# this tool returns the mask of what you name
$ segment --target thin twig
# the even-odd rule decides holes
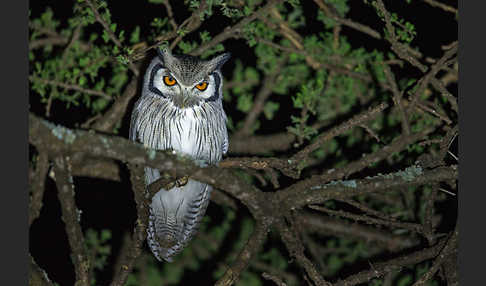
[[[413,236],[407,235],[408,236],[394,234],[389,231],[382,230],[378,228],[366,225],[353,223],[342,219],[328,216],[317,215],[315,212],[303,211],[302,215],[298,216],[298,223],[309,233],[317,233],[327,236],[331,235],[348,239],[353,239],[359,241],[363,241],[380,245],[380,247],[392,252],[402,249],[412,247],[418,244],[420,241]]]
[[[427,67],[418,61],[416,58],[417,55],[413,55],[411,49],[407,46],[399,42],[396,36],[394,27],[391,21],[391,17],[390,13],[386,10],[385,6],[382,0],[377,0],[376,6],[383,14],[385,19],[386,29],[389,35],[386,39],[392,44],[391,48],[399,57],[416,67],[423,72],[427,72]]]
[[[413,108],[422,94],[428,84],[431,83],[438,82],[440,86],[442,84],[435,78],[436,74],[447,64],[447,60],[453,56],[457,52],[458,48],[458,42],[456,41],[451,44],[451,48],[444,52],[443,56],[433,65],[431,67],[428,73],[423,76],[418,82],[417,85],[418,87],[414,93],[410,104],[408,107],[409,110]]]
[[[332,12],[330,8],[321,0],[314,0],[314,1],[325,14],[339,23],[343,25],[347,26],[356,30],[364,33],[372,37],[377,39],[381,39],[381,35],[378,32],[367,26],[357,22],[355,22],[349,19],[339,17],[339,16]]]
[[[344,123],[320,135],[315,139],[313,143],[307,146],[297,153],[291,157],[291,161],[294,162],[299,163],[307,157],[311,153],[320,147],[324,142],[328,141],[333,138],[360,124],[373,119],[377,117],[382,111],[388,107],[388,104],[384,103],[379,104],[379,105],[357,115],[352,118]]]
[[[173,12],[172,7],[169,1],[170,0],[163,0],[163,2],[162,2],[165,7],[166,8],[169,20],[169,22],[173,28],[173,30],[177,30],[178,25],[177,24],[175,21]]]
[[[430,104],[430,102],[424,102],[420,100],[418,100],[416,104],[416,108],[419,108],[426,112],[427,112],[440,119],[449,125],[453,123],[446,115],[442,114],[434,109],[426,105]]]
[[[338,199],[338,201],[340,201],[350,205],[360,210],[369,215],[370,215],[389,221],[396,221],[396,219],[392,217],[381,212],[375,210],[365,205],[360,203],[353,199]]]
[[[389,66],[384,64],[383,67],[385,76],[391,87],[391,90],[393,94],[393,99],[394,103],[398,108],[401,118],[402,129],[406,135],[410,134],[410,126],[408,116],[405,110],[401,101],[403,94],[403,93],[399,91],[395,78]]]
[[[322,206],[310,205],[309,208],[324,212],[329,214],[338,216],[350,219],[356,221],[360,221],[364,222],[368,224],[382,225],[392,227],[401,228],[420,233],[424,233],[424,228],[420,224],[404,222],[384,220],[384,219],[373,218],[365,215],[358,215],[347,212],[340,210],[332,210],[328,208]]]
[[[123,45],[110,28],[107,22],[103,19],[98,10],[98,6],[97,8],[92,1],[93,0],[85,0],[88,5],[93,12],[96,20],[98,22],[102,25],[109,37],[115,44],[120,50],[123,50]],[[129,60],[128,66],[133,73],[137,76],[139,75],[139,71],[138,70],[131,61],[129,58],[128,62]]]
[[[223,31],[214,37],[209,41],[202,44],[198,47],[189,53],[190,55],[197,56],[201,55],[205,51],[224,41],[229,38],[238,36],[241,33],[242,29],[257,18],[264,15],[269,12],[271,8],[280,3],[284,0],[269,0],[264,6],[259,9],[243,19],[232,27],[228,27]]]
[[[106,98],[111,100],[112,98],[111,96],[101,91],[100,91],[89,89],[84,88],[78,85],[72,84],[67,84],[62,82],[58,82],[53,80],[45,79],[34,76],[29,76],[29,80],[33,81],[37,81],[46,84],[57,87],[59,87],[63,88],[67,90],[71,90],[78,91],[83,93]]]
[[[441,9],[447,12],[451,12],[452,13],[457,14],[458,10],[455,8],[439,2],[434,0],[421,0],[428,4],[434,7],[440,8]]]
[[[277,286],[287,286],[287,284],[280,278],[273,274],[268,274],[270,273],[263,272],[262,275],[263,278],[267,280],[273,281]]]
[[[397,257],[384,262],[378,263],[374,263],[372,268],[369,270],[365,270],[355,274],[349,276],[343,280],[338,280],[333,286],[349,286],[356,285],[368,282],[375,278],[383,275],[392,271],[400,270],[402,267],[416,264],[434,257],[439,253],[444,246],[445,242],[443,239],[441,242],[432,247],[419,250],[410,254]]]
[[[138,77],[134,76],[125,88],[122,95],[119,97],[105,114],[94,122],[92,126],[92,129],[103,132],[107,132],[111,133],[115,127],[117,123],[121,121],[124,115],[126,114],[128,106],[131,101],[137,94],[137,89]]]
[[[440,252],[438,256],[435,260],[432,266],[420,279],[415,282],[412,286],[418,286],[425,285],[426,282],[432,278],[439,268],[451,254],[457,252],[457,242],[458,230],[457,225],[455,229],[450,236],[444,248]]]
[[[278,77],[280,74],[282,67],[286,64],[287,58],[285,55],[284,58],[278,62],[277,66],[274,69],[270,74],[267,74],[263,80],[263,85],[257,94],[254,101],[251,110],[247,114],[243,122],[242,128],[236,132],[234,136],[246,136],[250,134],[255,121],[258,117],[263,111],[265,103],[272,93],[273,88],[277,82]]]

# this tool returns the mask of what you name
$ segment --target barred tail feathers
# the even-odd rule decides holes
[[[175,187],[168,191],[162,189],[153,197],[150,209],[149,225],[147,231],[148,235],[147,240],[152,251],[158,260],[172,261],[171,257],[179,253],[188,243],[196,233],[202,218],[204,215],[208,205],[211,188],[209,185],[192,180],[188,180],[187,184],[181,187]]]

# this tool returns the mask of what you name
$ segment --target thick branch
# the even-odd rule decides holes
[[[286,132],[284,133],[279,133],[268,135],[256,135],[247,137],[243,139],[240,139],[233,137],[230,138],[229,153],[234,154],[244,154],[263,155],[267,154],[271,152],[280,151],[285,151],[289,149],[292,145],[295,140],[295,135]]]
[[[71,257],[75,268],[76,278],[76,285],[84,285],[89,286],[91,281],[89,276],[90,264],[85,243],[83,234],[79,223],[80,219],[80,213],[76,206],[74,196],[74,188],[71,175],[69,159],[62,156],[59,156],[54,159],[54,168],[56,183],[58,191],[58,197],[61,205],[62,215],[72,253]]]
[[[130,177],[137,207],[137,220],[135,224],[134,231],[131,241],[131,245],[124,250],[127,252],[121,253],[122,257],[119,270],[110,286],[123,286],[126,282],[128,276],[132,271],[137,259],[142,252],[143,243],[146,238],[146,231],[148,223],[148,218],[149,214],[147,201],[145,197],[144,173],[142,167],[130,166]]]
[[[386,158],[395,152],[398,152],[402,150],[407,146],[417,141],[422,138],[432,130],[426,130],[422,132],[403,137],[403,135],[390,144],[371,154],[365,155],[360,159],[340,168],[328,170],[327,172],[321,175],[315,175],[307,179],[298,182],[279,192],[278,196],[286,196],[292,192],[299,193],[300,190],[310,188],[315,185],[320,183],[326,183],[332,180],[338,180],[346,177]]]
[[[387,191],[393,188],[401,188],[457,179],[458,173],[457,165],[446,167],[440,167],[431,170],[423,171],[421,169],[408,169],[394,173],[359,180],[339,181],[321,185],[317,184],[300,190],[285,198],[282,202],[288,208],[298,208],[310,204],[321,203],[329,199],[349,198],[356,195],[360,195],[375,192]]]
[[[268,225],[258,220],[256,226],[251,236],[243,249],[240,253],[235,261],[231,267],[227,269],[223,276],[214,284],[217,286],[224,286],[233,285],[238,279],[240,275],[247,267],[249,263],[252,258],[259,250],[266,238],[268,231]]]
[[[306,257],[304,253],[304,249],[303,245],[298,236],[299,234],[294,230],[290,230],[286,225],[282,218],[277,225],[278,229],[283,241],[291,256],[296,258],[299,265],[304,268],[307,274],[313,281],[316,285],[320,286],[327,285],[331,285],[329,282],[325,281],[321,275],[317,270],[311,261]]]
[[[226,191],[240,200],[257,216],[261,212],[255,202],[261,194],[254,186],[250,185],[240,178],[233,175],[230,171],[215,167],[200,168],[191,158],[175,154],[170,151],[159,151],[145,148],[142,144],[136,143],[120,137],[97,134],[91,131],[73,130],[47,122],[30,113],[29,120],[29,142],[37,147],[42,148],[50,153],[62,154],[81,154],[108,159],[112,159],[137,165],[150,167],[165,171],[171,170],[182,176],[190,175],[195,179]]]
[[[29,269],[29,286],[54,286],[54,284],[49,278],[47,274],[44,269],[40,268],[31,255],[30,253],[29,255],[30,260]]]
[[[48,153],[38,149],[39,153],[38,158],[36,163],[36,167],[35,174],[33,180],[30,185],[31,185],[32,195],[31,195],[29,215],[29,227],[32,223],[39,215],[43,204],[42,202],[45,188],[45,182],[47,173],[49,169],[49,163],[47,154]]]

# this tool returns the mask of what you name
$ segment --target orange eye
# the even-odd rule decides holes
[[[164,76],[163,78],[164,82],[167,86],[171,86],[175,85],[176,81],[173,77],[168,76]]]
[[[208,84],[208,83],[204,81],[205,82],[202,82],[196,85],[196,88],[200,90],[200,91],[204,91],[207,88]]]

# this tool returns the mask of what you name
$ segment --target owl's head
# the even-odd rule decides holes
[[[177,107],[181,109],[186,108],[190,108],[205,102],[210,102],[221,101],[222,93],[222,75],[220,70],[222,66],[230,57],[230,53],[225,53],[208,60],[201,60],[195,57],[184,55],[182,56],[172,55],[169,49],[158,50],[158,54],[151,62],[146,72],[144,79],[144,88],[142,96],[160,97],[162,99],[171,101]]]

